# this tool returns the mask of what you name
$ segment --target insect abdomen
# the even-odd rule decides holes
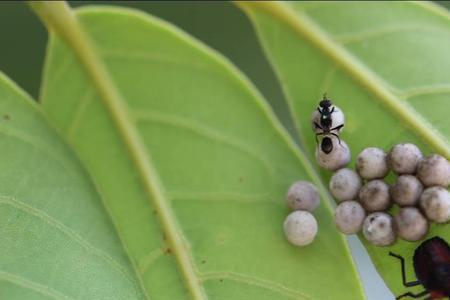
[[[415,251],[413,259],[415,272],[418,279],[427,290],[442,293],[446,295],[450,294],[450,247],[444,240],[438,237],[434,237],[422,243]]]
[[[329,154],[333,149],[333,144],[331,138],[327,137],[324,137],[322,140],[321,144],[321,148],[324,153]]]

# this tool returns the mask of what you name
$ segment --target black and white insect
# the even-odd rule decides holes
[[[401,263],[402,284],[406,287],[412,287],[420,285],[424,286],[424,291],[415,294],[411,292],[405,293],[396,297],[397,300],[408,297],[418,299],[429,300],[440,299],[446,297],[450,297],[450,247],[445,240],[439,237],[434,237],[425,241],[414,251],[413,262],[414,269],[417,279],[416,281],[407,282],[405,272],[405,262],[403,256],[389,252],[389,255],[399,259]]]
[[[333,144],[330,135],[337,137],[340,145],[341,141],[339,137],[340,132],[344,126],[344,115],[341,109],[334,105],[330,99],[327,99],[326,95],[324,95],[317,108],[313,113],[311,118],[312,124],[313,129],[316,135],[316,142],[319,143],[318,138],[319,134],[324,136],[320,144],[321,149],[324,153],[329,154],[333,149]]]

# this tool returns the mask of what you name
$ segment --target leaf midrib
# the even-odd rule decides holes
[[[408,102],[402,100],[383,85],[382,80],[380,79],[363,64],[343,47],[332,40],[320,27],[320,26],[304,13],[295,11],[283,3],[270,1],[264,2],[237,2],[238,6],[251,17],[252,15],[252,10],[259,10],[274,17],[287,25],[297,34],[308,41],[319,50],[357,82],[358,82],[374,95],[374,98],[380,102],[396,117],[408,125],[417,136],[433,148],[439,153],[450,159],[450,145],[440,132],[436,129],[419,114],[414,109]],[[450,17],[438,8],[422,3],[420,5],[441,16],[450,19]]]
[[[197,275],[188,246],[185,241],[173,212],[165,196],[165,192],[149,155],[129,115],[128,108],[114,84],[101,60],[97,55],[88,37],[84,32],[75,15],[64,2],[42,2],[30,4],[47,26],[61,36],[67,43],[71,45],[76,55],[93,83],[113,121],[126,148],[140,175],[143,186],[151,199],[165,233],[172,252],[175,256],[184,279],[186,287],[193,299],[198,300],[207,299],[205,292],[200,279]],[[149,298],[138,269],[133,259],[131,260],[136,273],[139,278],[145,294]]]
[[[306,156],[297,146],[285,129],[278,120],[268,104],[263,101],[256,101],[262,98],[261,94],[257,90],[247,79],[244,75],[234,68],[232,64],[226,59],[220,56],[212,50],[205,48],[201,42],[198,46],[201,51],[207,51],[217,63],[221,64],[225,69],[233,73],[235,79],[251,96],[250,98],[255,99],[254,104],[258,106],[265,115],[291,151],[298,159],[305,169],[306,173],[317,186],[323,199],[328,200],[324,202],[327,211],[332,215],[332,200],[315,169]],[[127,111],[125,118],[135,133],[135,139],[139,144],[139,149],[144,152],[142,157],[148,157],[144,147],[141,142],[136,130],[130,120],[131,115],[108,75],[104,66],[102,64],[102,78],[109,80],[108,87],[113,88],[119,98],[119,103],[122,103],[122,107],[119,108],[119,113]],[[350,264],[351,264],[354,277],[358,278],[356,268],[350,254],[350,250],[344,236],[340,235],[339,236],[343,246],[346,250],[344,255],[346,255]],[[192,266],[192,261],[188,255],[189,262],[194,271],[191,279],[197,282],[202,282],[200,275],[195,272],[195,266]],[[198,288],[203,298],[199,298],[192,294],[191,289],[190,292],[194,299],[206,299],[203,289],[199,284]],[[165,194],[159,181],[157,185],[160,189],[163,204],[168,203],[165,199]],[[148,169],[156,175],[157,174],[148,158],[143,161],[149,164]],[[101,64],[101,60],[93,54],[96,61],[94,64]],[[362,295],[362,287],[359,280],[358,283],[359,289]],[[175,217],[171,215],[175,225],[177,225]],[[139,276],[139,268],[133,265]],[[108,101],[102,94],[102,98],[107,104]],[[137,161],[137,167],[140,167],[141,161]],[[177,255],[176,250],[172,248],[174,254]],[[181,252],[188,253],[186,249]],[[89,70],[86,71],[92,76]],[[65,33],[60,33],[63,37]],[[73,44],[72,47],[77,50]],[[94,66],[98,69],[98,65]],[[95,82],[99,85],[103,84]],[[127,132],[124,133],[127,137]],[[83,65],[87,68],[89,66]]]

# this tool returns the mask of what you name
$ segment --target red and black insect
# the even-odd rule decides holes
[[[417,280],[408,282],[406,280],[404,259],[402,256],[389,252],[389,255],[398,258],[401,263],[402,279],[404,287],[411,287],[421,285],[426,289],[419,293],[415,294],[408,292],[396,297],[396,299],[401,299],[406,297],[417,298],[425,297],[424,300],[440,299],[446,297],[450,297],[450,247],[446,241],[439,237],[434,237],[425,241],[415,249],[413,260],[413,265]]]

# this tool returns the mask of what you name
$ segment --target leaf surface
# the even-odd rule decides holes
[[[43,115],[29,97],[6,77],[0,73],[0,147],[2,151],[0,158],[0,238],[0,299],[144,299],[132,267],[94,186],[71,150],[48,124]]]
[[[416,143],[426,155],[435,151],[450,159],[450,148],[448,142],[450,135],[450,120],[447,107],[450,88],[450,76],[448,71],[450,67],[450,20],[448,12],[431,4],[415,2],[303,2],[252,3],[247,2],[240,5],[251,19],[287,97],[292,115],[309,157],[313,157],[315,146],[309,116],[325,93],[344,111],[346,118],[344,131],[341,136],[349,145],[354,157],[364,148],[374,146],[389,150],[394,144],[408,142]],[[401,279],[399,262],[388,255],[389,250],[406,257],[408,278],[415,279],[411,258],[418,243],[400,241],[390,248],[378,248],[364,243],[377,269],[396,296],[405,292]],[[433,225],[428,236],[440,235],[450,241],[449,225]],[[322,172],[323,181],[327,182],[330,176],[329,172]],[[423,287],[416,287],[412,291],[422,291]]]
[[[359,281],[345,241],[334,228],[328,196],[309,162],[294,144],[257,91],[226,59],[165,22],[132,10],[93,7],[79,10],[70,31],[56,21],[50,26],[61,35],[52,35],[49,44],[41,98],[44,109],[74,147],[97,184],[149,299],[359,299],[363,297]],[[297,179],[311,180],[319,185],[324,200],[315,214],[319,222],[319,234],[311,246],[298,249],[284,239],[282,223],[289,211],[285,203],[286,189]],[[92,42],[92,46],[85,44],[84,35],[77,30],[79,21]],[[69,47],[59,36],[63,36],[73,48]]]

